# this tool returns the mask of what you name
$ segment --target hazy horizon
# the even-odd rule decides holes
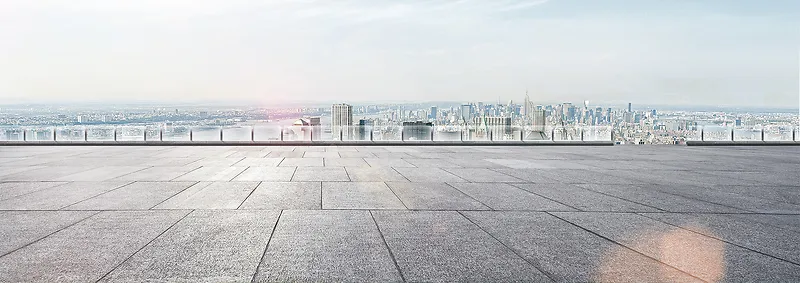
[[[800,1],[725,1],[521,0],[387,1],[355,0],[344,1],[160,0],[74,0],[7,0],[0,3],[0,103],[89,103],[215,101],[246,101],[275,104],[327,101],[351,102],[378,101],[412,102],[419,101],[523,101],[526,88],[533,101],[611,104],[748,107],[798,109],[800,95]]]

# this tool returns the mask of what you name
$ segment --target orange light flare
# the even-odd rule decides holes
[[[632,249],[666,264],[654,264],[641,261],[641,257],[633,256],[630,250],[618,246],[608,252],[598,269],[596,275],[597,281],[606,282],[619,282],[630,281],[632,277],[642,281],[679,282],[685,281],[685,272],[708,282],[719,282],[724,279],[726,271],[724,242],[708,237],[714,235],[711,231],[698,225],[691,225],[685,229],[673,227],[659,231],[643,231],[632,241],[621,242]]]

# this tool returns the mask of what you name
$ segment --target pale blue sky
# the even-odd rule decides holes
[[[522,100],[526,87],[535,101],[548,102],[588,100],[599,103],[734,105],[797,107],[800,96],[800,0],[745,1],[727,0],[391,0],[4,0],[0,2],[0,98],[4,101],[122,101],[255,100],[264,102],[333,100],[354,102],[363,101]]]

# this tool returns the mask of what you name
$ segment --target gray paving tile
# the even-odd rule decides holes
[[[673,212],[694,212],[707,213],[711,212],[724,213],[742,213],[746,211],[730,207],[718,205],[712,203],[691,199],[676,195],[668,194],[652,189],[647,188],[649,185],[609,185],[587,184],[580,184],[576,186],[583,188],[617,197],[623,199],[653,207],[666,211]]]
[[[555,169],[553,170],[543,170],[539,172],[546,177],[561,182],[559,183],[576,184],[646,184],[645,182],[621,177],[616,175],[611,175],[615,172],[595,170],[567,169]]]
[[[185,166],[192,166],[196,167],[200,166],[205,167],[228,167],[233,165],[239,162],[243,159],[242,157],[230,158],[212,158],[203,158],[194,162],[188,164]]]
[[[569,221],[671,266],[710,282],[748,282],[795,281],[800,280],[800,274],[796,265],[731,245],[699,234],[638,215],[623,213],[581,213],[559,212],[554,214]]]
[[[351,146],[329,146],[331,147],[326,147],[326,151],[333,152],[358,152],[356,148]]]
[[[547,177],[545,170],[537,169],[516,169],[500,168],[498,169],[492,169],[495,171],[523,180],[527,182],[536,183],[560,183],[553,179]]]
[[[20,167],[2,167],[0,171],[0,180],[4,180],[3,176],[11,175],[22,172],[27,171],[38,169],[45,168],[44,166],[26,166],[20,165]]]
[[[198,210],[193,212],[109,274],[100,282],[137,282],[148,281],[171,282],[179,281],[186,282],[249,282],[256,270],[278,217],[279,211]]]
[[[635,203],[629,201],[587,190],[573,185],[565,184],[540,184],[520,183],[513,185],[522,189],[555,201],[579,210],[586,211],[634,212],[655,212],[659,211],[658,209]]]
[[[420,183],[398,182],[387,183],[387,184],[408,209],[423,210],[489,210],[489,208],[467,195],[445,183]]]
[[[155,207],[155,209],[234,209],[238,208],[257,186],[259,182],[200,182],[184,190],[180,193],[168,199]]]
[[[0,153],[0,167],[24,166],[38,165],[39,164],[46,163],[46,161],[42,159],[38,159],[39,162],[36,162],[38,158],[24,157],[3,157]]]
[[[0,258],[0,282],[94,282],[159,235],[187,214],[187,211],[125,211],[123,212],[103,212],[8,255]]]
[[[247,166],[254,167],[277,167],[283,160],[283,158],[260,158],[246,157],[232,166],[243,167]]]
[[[195,182],[136,182],[85,200],[65,208],[67,210],[144,210],[149,209],[162,202],[172,197],[187,188],[195,184]]]
[[[291,181],[298,181],[302,182],[313,181],[350,181],[347,172],[344,167],[298,167]]]
[[[137,165],[141,166],[150,167],[150,166],[157,167],[184,167],[193,162],[200,160],[200,158],[192,157],[186,158],[151,158]],[[194,166],[195,168],[200,166]]]
[[[402,159],[396,158],[363,158],[371,167],[392,167],[396,168],[407,167],[416,167]]]
[[[447,168],[445,170],[461,178],[470,182],[523,182],[523,180],[495,171],[489,169],[483,168]]]
[[[399,182],[408,181],[404,176],[397,172],[394,168],[388,167],[345,167],[346,170],[351,180],[355,182]]]
[[[54,181],[59,178],[80,172],[87,171],[98,168],[94,166],[48,166],[35,169],[23,171],[3,176],[0,176],[0,180],[5,181]]]
[[[375,155],[369,152],[339,152],[340,157],[345,158],[373,158],[376,156]]]
[[[793,178],[792,172],[782,172],[778,171],[774,172],[747,172],[737,171],[733,172],[719,171],[706,172],[712,174],[731,179],[743,180],[750,184],[757,186],[771,185],[784,186],[798,186],[798,182]],[[793,174],[797,174],[796,170]]]
[[[405,158],[404,160],[413,165],[417,167],[424,168],[460,168],[461,166],[451,162],[447,159],[437,158]],[[420,155],[425,156],[429,156],[429,153],[420,153]]]
[[[39,211],[0,211],[0,238],[4,239],[0,243],[0,256],[4,255],[42,238],[48,235],[84,219],[96,213],[96,212]]]
[[[650,187],[666,193],[681,195],[685,197],[732,207],[753,212],[768,213],[791,213],[795,214],[800,213],[800,205],[788,203],[783,201],[770,200],[759,197],[755,197],[739,194],[731,191],[725,187],[706,186],[706,187],[665,183],[663,184],[652,185]]]
[[[406,209],[402,203],[386,184],[381,182],[322,182],[322,209]]]
[[[766,224],[775,227],[791,230],[796,232],[800,232],[800,218],[796,215],[782,215],[760,214],[737,214],[730,217],[734,217],[748,221],[753,221]]]
[[[413,282],[456,282],[517,281],[530,281],[541,282],[548,281],[548,278],[531,265],[498,242],[468,220],[456,212],[410,211],[385,211],[374,212],[374,216],[406,280]]]
[[[521,189],[505,183],[449,183],[455,188],[495,210],[524,210],[547,211],[575,211],[574,209],[559,203]]]
[[[227,158],[242,158],[240,157],[249,158],[263,158],[267,156],[270,152],[268,151],[237,151],[227,156]]]
[[[400,274],[396,268],[376,226],[368,211],[295,211],[283,211],[257,275],[255,282],[316,282],[320,281],[343,282],[363,282],[367,281],[384,282],[397,282],[402,281]]]
[[[321,209],[321,182],[262,182],[240,207],[242,209],[305,209],[309,210],[316,209]]]
[[[305,158],[340,158],[340,156],[338,152],[318,152],[308,151],[302,156]]]
[[[186,174],[199,168],[199,167],[182,166],[178,167],[166,166],[164,167],[152,167],[114,178],[112,179],[119,181],[169,181]]]
[[[437,168],[394,168],[396,170],[411,182],[465,182],[465,180],[455,175],[441,169]]]
[[[297,151],[312,152],[325,152],[327,151],[325,146],[297,146],[294,151],[297,152]]]
[[[302,158],[305,152],[303,151],[273,151],[269,153],[268,153],[266,157],[269,158]]]
[[[0,183],[0,200],[8,199],[23,195],[41,190],[57,186],[66,184],[66,182],[6,182],[4,183]]]
[[[456,154],[451,154],[453,157],[446,159],[449,162],[464,168],[479,168],[483,169],[490,168],[507,168],[509,167],[492,162],[481,159],[465,158],[469,153],[458,153]]]
[[[699,280],[687,274],[632,251],[543,212],[464,212],[465,216],[555,280],[559,282],[693,282]]]
[[[323,167],[324,165],[323,158],[284,158],[284,159],[279,166],[286,167]]]
[[[596,169],[598,168],[583,164],[575,162],[575,158],[571,158],[567,157],[566,160],[538,160],[537,163],[542,166],[546,166],[555,169],[582,169],[586,170],[591,169]]]
[[[553,167],[548,166],[544,164],[537,163],[536,161],[517,159],[486,159],[486,161],[501,165],[509,168],[518,169],[548,169]]]
[[[0,201],[0,209],[7,210],[57,210],[115,189],[131,183],[129,182],[73,182],[67,184],[36,191],[31,193]]]
[[[147,168],[146,167],[126,166],[107,166],[103,167],[97,168],[54,179],[57,181],[90,181],[95,182],[111,180],[121,176],[139,171]]]
[[[373,152],[374,155],[379,159],[394,159],[394,160],[407,158],[411,158],[412,156],[406,153],[402,152]],[[386,147],[387,151],[391,151],[393,147]]]
[[[650,213],[645,216],[678,226],[706,235],[719,238],[734,244],[796,263],[800,272],[800,254],[796,251],[800,251],[800,233],[791,230],[775,227],[758,222],[753,222],[727,215],[711,214],[672,214]]]
[[[174,181],[230,181],[247,169],[247,167],[202,167],[188,173],[174,179]]]
[[[324,158],[324,166],[327,167],[371,167],[361,158]]]
[[[361,146],[355,148],[359,151],[357,152],[367,152],[371,153],[380,152],[387,152],[389,151],[385,148],[387,147],[379,146]]]
[[[272,182],[287,181],[291,181],[292,177],[295,173],[297,167],[249,167],[244,171],[233,179],[233,181],[268,181]]]
[[[770,185],[766,186],[716,186],[712,186],[713,190],[737,194],[748,197],[753,197],[769,201],[787,203],[796,205],[800,205],[800,186],[774,186]]]
[[[269,151],[274,152],[290,152],[294,151],[295,147],[293,146],[271,146],[267,147]]]

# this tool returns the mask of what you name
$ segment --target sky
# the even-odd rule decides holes
[[[783,107],[797,108],[800,103],[800,1],[789,0],[300,0],[1,0],[0,5],[0,102],[127,102],[248,101],[262,103],[329,101],[349,102],[462,101],[523,101],[526,89],[533,101],[542,103],[573,102],[684,105]]]

